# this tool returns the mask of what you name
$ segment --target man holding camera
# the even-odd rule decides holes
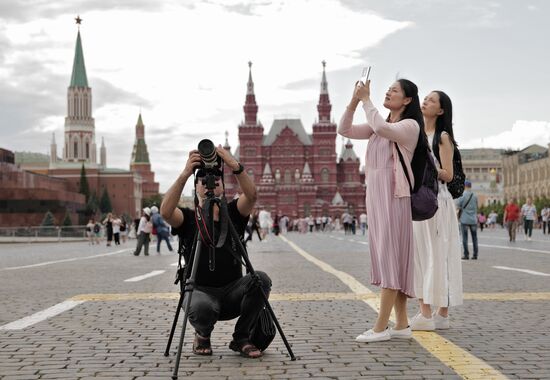
[[[209,262],[209,247],[203,243],[195,281],[196,285],[193,291],[189,312],[189,321],[196,331],[193,346],[193,352],[198,355],[212,355],[210,336],[215,324],[219,320],[228,320],[239,317],[233,335],[233,340],[228,347],[248,358],[258,358],[262,356],[262,352],[250,342],[250,333],[264,304],[257,281],[261,282],[260,286],[268,296],[271,286],[271,280],[264,272],[255,271],[259,278],[253,278],[249,273],[243,277],[241,263],[235,256],[239,256],[238,246],[229,233],[222,248],[215,248],[213,269]],[[206,174],[215,176],[214,196],[220,198],[224,192],[222,181],[223,172],[217,167],[210,169],[204,169],[204,159],[196,149],[189,153],[188,160],[183,171],[165,195],[160,210],[163,217],[172,227],[172,234],[177,235],[186,247],[190,247],[197,232],[194,209],[176,207],[188,178],[195,173],[195,191],[200,210],[205,203],[207,190],[203,181]],[[242,191],[241,195],[227,204],[228,215],[242,241],[246,225],[257,198],[255,185],[244,170],[243,166],[220,145],[214,150],[218,157],[224,162],[226,169],[232,170]],[[220,235],[220,209],[215,202],[212,212],[214,221],[214,239]],[[187,252],[185,259],[188,264],[191,252]]]

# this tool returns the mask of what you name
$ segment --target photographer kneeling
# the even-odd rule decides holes
[[[197,286],[193,289],[189,313],[189,321],[196,331],[193,346],[193,352],[198,355],[212,355],[210,336],[215,324],[219,320],[229,320],[238,317],[233,336],[233,340],[228,347],[248,358],[260,358],[262,353],[250,340],[250,334],[264,303],[255,279],[249,274],[243,276],[241,264],[233,254],[239,255],[238,246],[229,233],[224,245],[214,251],[214,267],[209,269],[209,249],[206,244],[202,244],[195,282]],[[190,247],[197,232],[195,210],[176,207],[186,182],[196,169],[195,178],[195,187],[199,210],[203,207],[206,199],[206,189],[202,179],[208,174],[215,174],[216,185],[213,196],[220,198],[224,192],[222,178],[223,172],[217,168],[205,170],[201,168],[202,160],[198,150],[194,150],[189,153],[189,158],[183,171],[165,195],[160,210],[163,217],[172,227],[172,234],[177,235],[186,247]],[[232,170],[243,192],[241,196],[227,204],[228,215],[242,241],[245,228],[256,201],[256,188],[240,163],[219,145],[215,152],[228,169]],[[212,212],[214,221],[214,241],[220,234],[220,208],[214,203]],[[264,272],[256,271],[264,291],[268,295],[271,288],[271,280]],[[191,265],[188,252],[185,258],[187,265]]]

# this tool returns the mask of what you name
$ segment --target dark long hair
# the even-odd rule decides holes
[[[454,148],[459,147],[454,137],[453,129],[452,124],[452,103],[450,98],[447,94],[442,91],[437,90],[432,92],[438,93],[439,99],[440,107],[443,111],[443,114],[438,116],[436,120],[436,129],[434,135],[432,146],[433,151],[437,159],[441,163],[439,151],[439,146],[441,143],[441,134],[444,132],[448,133]]]
[[[406,97],[411,98],[411,102],[405,106],[405,108],[400,117],[400,120],[407,119],[412,119],[416,121],[420,127],[420,131],[424,131],[424,121],[420,105],[420,102],[418,94],[418,87],[411,81],[403,78],[396,81],[400,83],[400,85]]]

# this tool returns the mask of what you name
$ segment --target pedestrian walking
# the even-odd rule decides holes
[[[488,222],[487,223],[489,228],[493,229],[496,227],[497,223],[498,215],[495,210],[492,210],[490,214],[489,212],[488,218]]]
[[[102,228],[102,225],[98,222],[100,221],[94,221],[93,232],[93,238],[96,244],[98,245],[100,244],[100,240]],[[93,218],[92,220],[94,220]]]
[[[463,304],[463,294],[461,252],[459,237],[458,223],[454,201],[447,187],[447,183],[453,180],[454,176],[453,160],[454,150],[457,145],[454,136],[452,125],[452,103],[448,95],[441,91],[433,91],[424,98],[421,110],[424,116],[424,128],[429,143],[432,148],[432,155],[437,166],[439,183],[437,199],[438,207],[436,214],[431,219],[413,222],[414,239],[415,245],[414,276],[415,292],[419,300],[420,309],[417,315],[411,319],[410,324],[412,330],[432,331],[436,329],[446,329],[450,328],[449,308]]]
[[[360,214],[359,218],[360,226],[362,233],[362,235],[365,235],[367,227],[367,214],[364,212]]]
[[[481,233],[482,232],[483,232],[484,227],[487,221],[487,219],[484,213],[485,212],[480,212],[478,216],[478,221]]]
[[[466,180],[465,183],[465,190],[462,196],[456,200],[458,209],[459,221],[461,225],[463,248],[463,253],[462,260],[469,260],[468,237],[468,230],[472,234],[473,254],[472,259],[477,261],[478,255],[477,224],[477,213],[478,203],[477,196],[472,191],[470,181]]]
[[[526,203],[522,206],[521,210],[521,214],[523,218],[524,226],[524,236],[525,240],[531,241],[532,232],[534,223],[537,218],[537,211],[535,206],[532,202],[532,198],[528,197]]]
[[[547,234],[547,228],[549,233],[550,233],[550,227],[548,223],[549,222],[550,214],[550,208],[547,204],[541,211],[541,215],[542,223],[543,234]]]
[[[262,208],[259,213],[259,222],[261,230],[261,239],[259,240],[263,241],[266,237],[269,231],[269,229],[272,223],[271,215],[270,212]]]
[[[93,218],[90,218],[86,226],[86,235],[89,241],[90,245],[93,245],[94,243],[94,233],[93,231],[95,223]]]
[[[414,297],[414,252],[410,188],[404,170],[409,171],[409,177],[413,178],[411,162],[419,137],[425,138],[417,86],[409,80],[399,79],[387,90],[383,106],[391,111],[386,121],[379,113],[370,100],[370,81],[357,83],[352,98],[341,119],[338,131],[344,137],[369,140],[365,163],[365,168],[367,187],[366,202],[370,223],[368,234],[371,259],[371,284],[381,287],[380,311],[374,326],[358,336],[355,341],[364,342],[383,341],[398,337],[409,338],[413,336],[407,320],[407,297]],[[352,125],[353,113],[361,100],[368,124]],[[393,329],[388,329],[388,321],[393,307],[395,309],[396,323]],[[397,148],[401,151],[405,159],[405,166],[401,165],[398,157]]]
[[[167,245],[169,251],[172,253],[173,249],[170,243],[169,237],[170,233],[169,225],[167,225],[162,217],[159,213],[158,207],[152,205],[151,210],[151,220],[153,227],[156,231],[157,241],[157,254],[160,254],[160,248],[162,241],[165,241]]]
[[[152,224],[150,220],[151,211],[149,207],[145,207],[142,211],[142,216],[139,221],[139,224],[136,231],[137,239],[137,244],[136,249],[133,254],[138,257],[141,252],[142,246],[144,249],[144,255],[147,256],[149,255],[149,250],[150,234],[152,231]]]
[[[509,239],[510,242],[516,242],[516,233],[520,217],[521,212],[518,204],[515,198],[511,198],[508,202],[504,210],[504,215],[503,219],[508,231]]]
[[[120,234],[122,241],[123,244],[126,243],[129,234],[129,230],[128,225],[124,216],[121,219],[120,230]]]
[[[111,243],[113,239],[113,227],[112,220],[113,222],[112,213],[108,212],[107,217],[103,220],[102,224],[105,226],[107,237],[107,241],[106,245],[111,247]]]
[[[120,219],[115,215],[113,215],[112,223],[113,235],[115,245],[120,245],[120,235],[121,219]]]

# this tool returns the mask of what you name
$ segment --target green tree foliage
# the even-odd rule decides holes
[[[41,224],[41,226],[49,227],[50,226],[54,226],[55,224],[55,219],[53,215],[50,211],[47,211]]]
[[[102,213],[107,213],[112,211],[112,208],[110,198],[107,189],[108,188],[104,188],[99,204],[99,208]]]
[[[87,202],[86,206],[86,210],[85,214],[89,216],[94,214],[98,211],[99,205],[96,194],[94,191],[90,196]]]
[[[85,169],[84,164],[83,164],[81,168],[80,179],[80,186],[79,193],[85,195],[86,202],[88,202],[90,195],[90,191]]]
[[[63,220],[62,223],[63,226],[72,226],[72,221],[68,209],[66,212]]]
[[[142,208],[156,206],[160,208],[160,206],[162,202],[162,198],[163,198],[161,194],[156,194],[148,198],[143,198],[142,201]]]

